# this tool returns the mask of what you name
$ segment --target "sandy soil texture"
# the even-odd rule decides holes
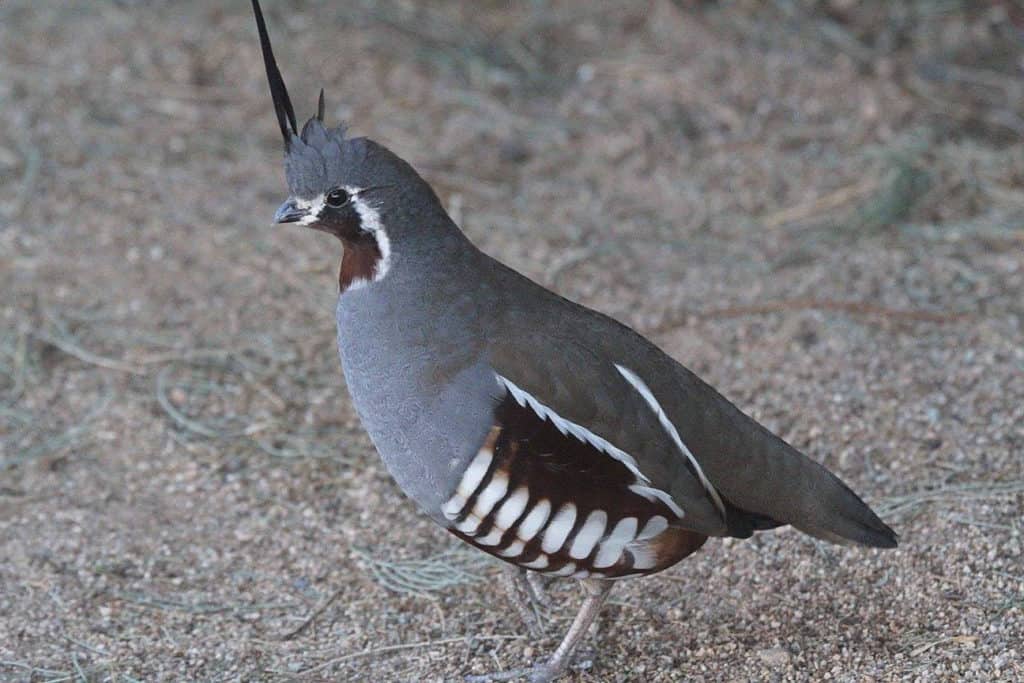
[[[657,577],[621,583],[582,652],[571,681],[1021,681],[1024,673],[1024,10],[1019,2],[784,0],[749,2],[452,2],[265,0],[279,59],[301,116],[312,114],[319,86],[326,86],[328,117],[387,144],[422,171],[475,243],[567,296],[620,318],[645,333],[778,433],[841,475],[899,530],[902,546],[890,553],[819,545],[789,528],[741,542],[711,540],[702,552]],[[447,681],[536,659],[552,648],[581,600],[576,586],[557,583],[546,638],[530,638],[505,599],[496,564],[461,550],[403,499],[376,457],[349,404],[335,351],[333,313],[340,248],[328,237],[270,223],[284,192],[279,142],[247,2],[48,1],[4,0],[0,8],[0,681]]]

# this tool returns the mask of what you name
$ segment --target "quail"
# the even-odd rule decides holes
[[[749,538],[753,533],[785,525],[827,541],[885,548],[897,546],[897,536],[843,481],[750,418],[700,378],[629,327],[557,295],[478,250],[457,227],[428,183],[407,163],[379,143],[325,125],[322,89],[316,114],[300,128],[271,46],[258,0],[252,1],[274,108],[284,143],[284,163],[289,195],[273,218],[335,235],[343,244],[336,315],[338,346],[348,390],[365,429],[399,488],[432,520],[463,541],[518,568],[580,581],[587,597],[554,655],[538,665],[489,677],[493,681],[523,676],[533,681],[552,681],[567,670],[573,651],[600,610],[616,579],[658,573],[699,549],[709,537]]]

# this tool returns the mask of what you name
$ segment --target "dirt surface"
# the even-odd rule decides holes
[[[477,245],[560,292],[636,326],[778,433],[841,475],[900,532],[901,547],[887,552],[819,545],[789,528],[741,542],[711,540],[702,552],[657,577],[620,583],[580,657],[574,681],[865,680],[1024,681],[1024,118],[1024,11],[1018,2],[521,3],[267,2],[268,21],[300,117],[312,114],[319,86],[327,88],[328,116],[388,145],[421,170]],[[445,681],[538,659],[558,641],[581,598],[573,584],[557,584],[546,639],[531,639],[505,600],[496,564],[461,551],[401,497],[360,428],[346,395],[334,346],[333,308],[340,248],[329,237],[269,223],[285,192],[278,139],[247,2],[36,2],[5,0],[0,5],[0,552],[0,679],[16,681]]]

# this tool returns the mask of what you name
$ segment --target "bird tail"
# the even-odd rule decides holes
[[[724,498],[741,513],[733,516],[734,523],[729,524],[731,535],[743,536],[760,529],[787,524],[813,536],[835,543],[851,543],[880,548],[891,548],[897,546],[897,536],[850,487],[820,464],[812,460],[746,415],[714,390],[704,385],[710,399],[719,403],[720,410],[706,412],[703,419],[692,424],[709,447],[707,452],[717,454],[705,461],[705,469]]]
[[[764,431],[771,436],[766,447],[763,441],[761,451],[752,458],[759,465],[751,469],[760,474],[759,480],[740,501],[732,500],[734,504],[761,517],[766,517],[782,524],[789,524],[808,534],[833,543],[861,545],[882,548],[897,547],[897,534],[848,486],[825,467],[804,455],[777,436]]]
[[[790,523],[796,528],[815,537],[835,543],[844,544],[854,543],[871,547],[886,548],[897,547],[898,536],[850,487],[821,465],[797,453],[807,464],[818,470],[814,488],[824,494],[818,506],[827,509],[829,514],[818,517],[810,517]]]

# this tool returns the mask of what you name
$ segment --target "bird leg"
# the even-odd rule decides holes
[[[612,582],[598,579],[583,579],[581,583],[587,595],[572,624],[560,644],[547,662],[530,667],[479,676],[468,676],[465,680],[469,683],[493,683],[525,677],[531,683],[549,683],[559,677],[568,669],[572,655],[581,640],[599,613],[612,587]]]
[[[551,604],[542,588],[539,594],[526,569],[510,566],[504,571],[506,594],[532,636],[539,637],[545,635],[544,620],[541,609]]]
[[[549,579],[537,572],[524,570],[525,579],[532,592],[531,599],[539,606],[546,609],[550,609],[553,604],[547,593],[547,584]]]
[[[536,671],[530,677],[531,683],[546,683],[560,676],[569,666],[573,652],[599,613],[612,587],[612,582],[598,579],[583,579],[581,583],[587,595],[572,624],[557,649],[546,663],[535,667]]]

